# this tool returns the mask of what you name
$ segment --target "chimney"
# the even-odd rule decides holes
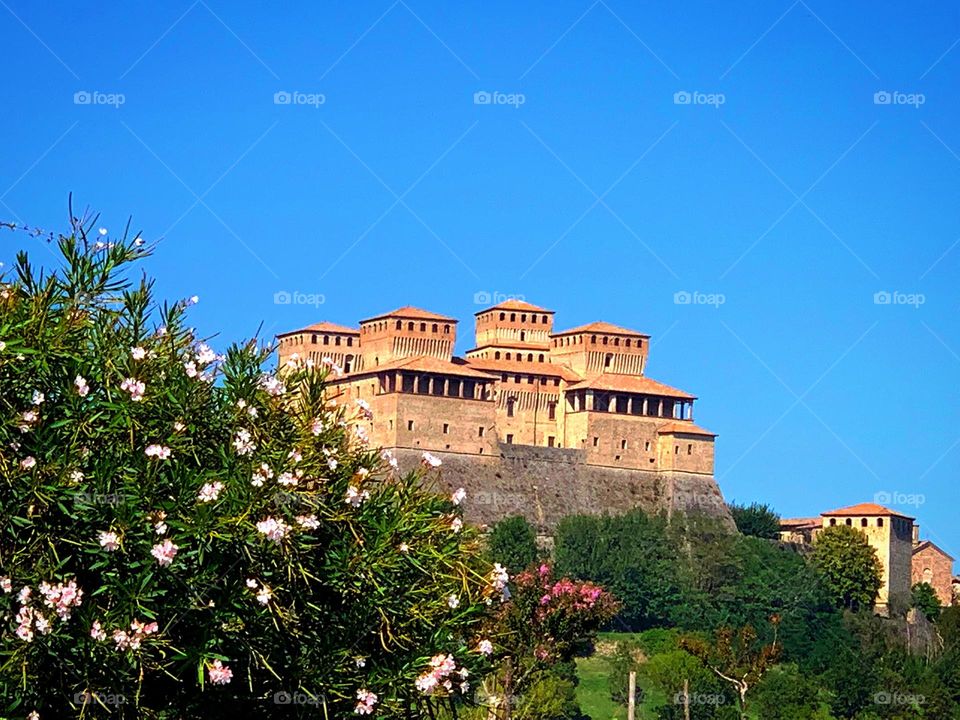
[[[918,523],[914,523],[912,527],[912,540],[914,546],[918,545],[920,541],[919,536],[920,527]]]

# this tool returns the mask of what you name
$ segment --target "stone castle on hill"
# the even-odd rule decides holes
[[[555,332],[554,312],[516,299],[476,312],[475,346],[462,357],[453,356],[458,320],[414,307],[405,307],[360,321],[358,329],[324,322],[278,335],[281,365],[293,355],[318,361],[328,357],[344,369],[342,377],[331,380],[332,390],[346,399],[363,399],[374,413],[367,427],[372,444],[393,450],[404,467],[419,461],[424,450],[443,459],[442,481],[451,487],[464,486],[472,496],[466,517],[485,524],[520,512],[546,534],[562,516],[578,513],[615,513],[639,506],[651,512],[700,511],[733,524],[713,476],[715,435],[693,423],[694,396],[645,376],[651,337],[603,321]]]

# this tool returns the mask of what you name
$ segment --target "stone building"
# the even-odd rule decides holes
[[[372,444],[393,450],[404,463],[416,462],[424,450],[444,459],[443,481],[464,486],[475,495],[472,520],[488,523],[512,512],[521,512],[545,531],[564,515],[580,512],[617,512],[636,506],[652,511],[696,510],[712,514],[733,525],[713,476],[715,434],[693,423],[694,396],[646,376],[650,337],[603,321],[555,332],[553,311],[514,299],[476,312],[474,346],[461,357],[453,355],[459,321],[454,318],[408,306],[363,320],[356,329],[324,322],[278,335],[281,366],[294,355],[319,361],[328,357],[344,369],[342,377],[331,379],[332,391],[345,400],[364,400],[374,413],[366,427]]]
[[[818,533],[824,528],[843,524],[854,527],[863,532],[871,546],[875,549],[883,569],[882,585],[877,598],[877,610],[887,612],[891,601],[904,608],[908,604],[912,586],[919,582],[927,582],[933,586],[943,605],[949,605],[953,603],[952,574],[953,558],[932,542],[919,540],[919,526],[912,518],[875,503],[864,503],[823,513],[817,518],[790,518],[780,520],[780,541],[805,545],[813,543]]]
[[[912,584],[927,583],[933,587],[942,605],[947,606],[953,604],[954,595],[952,586],[953,580],[953,564],[954,558],[930,540],[920,541],[917,532],[912,553]]]

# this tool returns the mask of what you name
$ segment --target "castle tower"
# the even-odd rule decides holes
[[[361,368],[369,369],[407,357],[428,357],[446,361],[451,361],[456,337],[457,320],[446,316],[409,306],[405,306],[393,311],[360,321]]]
[[[347,372],[357,369],[360,350],[360,330],[323,321],[298,330],[277,334],[279,359],[282,367],[293,354],[304,360],[310,359],[318,363],[324,358],[329,357]]]
[[[552,335],[550,351],[553,361],[566,364],[574,370],[584,376],[602,373],[610,373],[643,376],[649,348],[649,335],[630,330],[605,322],[595,322]]]
[[[879,612],[888,614],[892,603],[906,608],[910,596],[912,569],[914,519],[896,512],[876,503],[863,503],[822,513],[822,527],[826,528],[844,524],[861,531],[875,550],[882,566],[882,584],[877,596],[876,607]]]

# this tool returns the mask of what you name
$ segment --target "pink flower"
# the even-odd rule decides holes
[[[265,586],[261,586],[261,588],[257,591],[256,598],[260,604],[265,605],[269,603],[272,596],[272,592],[269,588]]]
[[[28,456],[21,461],[20,466],[22,469],[27,470],[35,467],[37,463],[35,458],[31,456]]]
[[[356,696],[358,701],[354,709],[355,714],[364,715],[369,715],[373,713],[374,706],[378,701],[378,696],[364,688],[358,690]]]
[[[81,376],[77,375],[74,381],[74,385],[79,396],[84,398],[88,393],[90,388],[85,379]]]
[[[320,524],[315,514],[308,515],[301,515],[296,517],[297,523],[303,528],[307,530],[313,530],[318,528]]]
[[[272,541],[279,544],[289,532],[289,526],[282,520],[275,519],[272,517],[268,517],[257,523],[256,527],[258,531]]]
[[[126,378],[121,384],[121,389],[129,393],[132,401],[137,402],[141,401],[143,399],[145,390],[145,383],[134,378]]]
[[[133,360],[138,361],[142,360],[146,357],[147,351],[142,347],[137,347],[131,348],[131,356]]]
[[[422,462],[429,467],[436,468],[441,466],[442,462],[439,458],[428,452],[424,452],[422,456]]]
[[[266,391],[268,395],[275,397],[279,396],[285,393],[286,389],[282,381],[274,376],[266,374],[261,377],[260,384],[262,388]]]
[[[466,493],[465,489],[461,487],[454,492],[451,497],[451,500],[454,505],[460,505],[466,497]]]
[[[451,522],[451,529],[454,533],[458,533],[461,531],[463,523],[459,517],[455,517]]]
[[[233,442],[234,447],[238,455],[245,456],[252,454],[256,448],[256,444],[252,440],[250,432],[242,428],[236,431]]]
[[[99,542],[101,546],[109,552],[113,552],[119,548],[119,538],[116,532],[108,531],[101,531],[99,534]]]
[[[8,577],[0,578],[0,589],[6,594],[12,593],[12,580]]]
[[[198,501],[204,503],[216,501],[223,488],[223,483],[216,481],[217,482],[204,484],[198,494]]]
[[[370,493],[365,490],[361,490],[357,487],[352,485],[348,487],[345,496],[345,503],[355,507],[359,507],[364,502],[370,498]]]
[[[147,456],[162,460],[166,460],[170,458],[171,454],[171,448],[157,444],[153,444],[146,447],[145,452]]]
[[[366,419],[373,419],[373,413],[368,402],[360,398],[355,399],[355,403],[360,409],[360,415]]]
[[[91,638],[97,641],[103,641],[107,639],[107,634],[102,628],[99,620],[93,623],[91,627],[90,634]]]
[[[201,366],[205,366],[217,359],[217,355],[209,346],[202,342],[197,349],[197,361]]]
[[[179,549],[180,548],[167,538],[164,542],[154,545],[151,551],[151,555],[156,558],[158,562],[161,566],[166,567],[171,564]]]
[[[39,585],[39,589],[44,598],[44,604],[48,607],[53,608],[61,621],[66,622],[70,618],[73,608],[82,605],[83,591],[79,589],[75,581],[71,580],[67,584],[59,583],[55,585],[43,582]]]
[[[230,683],[232,679],[233,673],[229,666],[223,665],[219,659],[214,660],[212,664],[208,666],[207,670],[210,683],[217,685],[224,685]]]
[[[477,648],[477,652],[483,655],[488,656],[492,655],[493,649],[493,645],[488,639],[484,639],[478,642]]]

